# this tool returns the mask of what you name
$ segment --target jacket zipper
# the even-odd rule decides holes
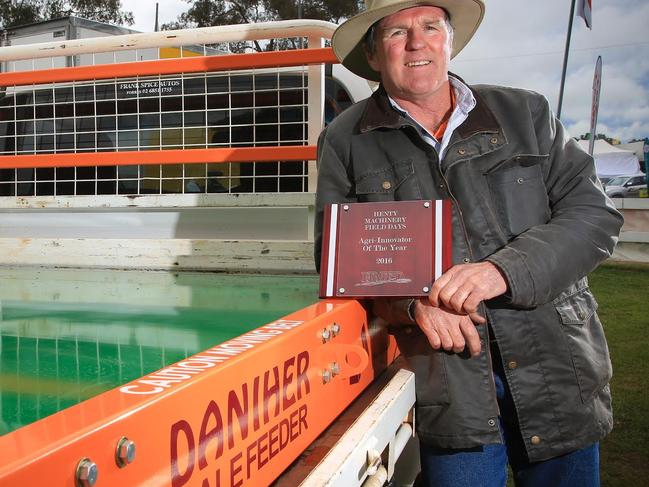
[[[439,160],[436,163],[438,173],[444,182],[447,192],[457,209],[459,218],[470,259],[473,263],[474,258],[463,217],[463,213],[459,203],[451,191],[447,179],[441,170]],[[492,359],[493,359],[490,348],[490,334],[488,322],[481,326],[485,326],[485,342],[483,345],[485,348],[485,352],[487,355],[488,371],[491,375],[491,379],[489,382],[492,394],[492,397],[496,398],[496,389],[493,377],[493,368]],[[488,315],[486,306],[483,303],[485,318],[488,318]],[[500,415],[500,408],[496,399],[496,409],[498,412],[499,417]],[[460,162],[458,159],[453,165]],[[450,169],[451,165],[447,170]]]

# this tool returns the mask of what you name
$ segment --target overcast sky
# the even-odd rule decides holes
[[[567,77],[561,119],[574,137],[589,131],[593,75],[597,56],[602,55],[603,69],[599,118],[597,131],[626,142],[630,139],[649,137],[649,2],[645,0],[593,0],[593,27],[590,31],[579,16],[574,19]],[[473,41],[452,61],[451,69],[470,83],[493,83],[521,87],[538,91],[547,96],[554,110],[557,106],[562,65],[570,7],[570,0],[545,0],[541,2],[514,0],[488,0],[485,18]],[[135,19],[134,29],[146,32],[152,31],[154,26],[155,8],[150,5],[154,2],[138,0],[122,0],[124,8],[133,12]],[[182,0],[160,0],[160,24],[171,21],[188,8],[188,3]]]

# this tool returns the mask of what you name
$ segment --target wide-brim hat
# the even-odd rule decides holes
[[[448,13],[454,32],[454,38],[451,59],[459,53],[473,36],[484,17],[485,7],[484,0],[366,0],[366,10],[349,19],[338,27],[332,36],[332,46],[335,54],[339,60],[347,69],[364,78],[375,81],[380,81],[380,74],[369,66],[363,44],[365,34],[372,25],[383,18],[401,10],[417,6],[434,6],[444,9]]]

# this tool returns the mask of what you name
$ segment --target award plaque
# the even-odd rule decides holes
[[[332,204],[325,207],[320,275],[320,297],[409,297],[424,296],[429,293],[432,282],[451,266],[451,204],[449,200],[418,200],[389,202]]]

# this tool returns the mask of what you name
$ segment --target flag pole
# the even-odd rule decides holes
[[[564,92],[565,80],[567,68],[568,59],[571,36],[574,15],[575,7],[576,0],[572,0],[571,5],[569,21],[564,56],[559,96],[558,105],[556,116],[560,119]]]
[[[602,71],[602,60],[601,56],[598,56],[595,69],[593,80],[592,96],[591,117],[589,148],[588,151],[591,156],[593,155],[596,133],[596,129],[598,117],[599,103],[601,87]]]

